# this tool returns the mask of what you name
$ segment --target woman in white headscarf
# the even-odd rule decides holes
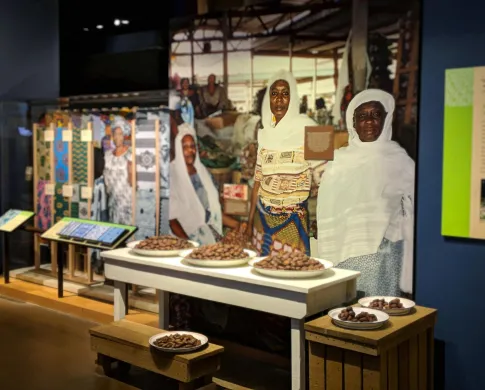
[[[320,162],[309,162],[304,159],[304,131],[306,126],[316,126],[315,122],[305,114],[300,114],[296,80],[290,72],[282,70],[276,73],[269,81],[262,107],[262,128],[258,133],[258,151],[251,204],[248,222],[247,234],[253,236],[253,244],[263,256],[283,251],[291,252],[296,251],[308,254],[310,250],[309,237],[309,217],[307,201],[309,197],[313,179],[318,180],[313,174],[317,165],[324,164]]]
[[[228,216],[223,215],[218,189],[206,167],[201,163],[197,147],[197,138],[194,128],[186,123],[181,123],[178,127],[173,146],[175,150],[174,157],[170,167],[170,207],[169,216],[171,230],[176,236],[196,241],[203,245],[215,243],[223,235],[223,224],[235,229],[239,228],[238,222]]]
[[[318,237],[318,255],[335,263],[338,267],[360,271],[361,275],[357,283],[357,289],[366,295],[397,296],[402,292],[412,294],[414,204],[414,189],[415,165],[404,149],[392,140],[392,124],[395,101],[391,95],[381,90],[369,89],[357,94],[350,103],[346,112],[346,121],[349,134],[349,146],[336,151],[334,161],[327,165],[320,184],[317,205]]]

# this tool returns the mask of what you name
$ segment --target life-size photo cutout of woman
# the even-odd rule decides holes
[[[113,150],[106,151],[105,156],[104,178],[108,197],[109,220],[113,223],[131,225],[132,223],[132,160],[132,155],[130,147],[124,144],[124,137],[129,134],[130,126],[125,123],[117,122],[112,125],[113,142],[115,146]]]

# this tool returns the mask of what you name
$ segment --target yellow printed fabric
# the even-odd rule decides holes
[[[300,204],[307,200],[310,194],[310,190],[312,185],[312,176],[314,168],[323,166],[324,162],[309,162],[304,159],[304,150],[303,148],[291,151],[275,151],[261,148],[258,154],[255,172],[255,180],[261,183],[259,195],[264,206],[268,206],[278,208],[282,208]]]

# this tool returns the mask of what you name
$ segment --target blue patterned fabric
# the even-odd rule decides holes
[[[138,228],[138,230],[135,234],[135,238],[138,240],[142,240],[155,235],[156,233],[155,229],[156,227],[156,210],[155,195],[153,190],[146,190],[138,189],[136,196],[136,225]]]
[[[62,134],[63,128],[58,126],[55,133],[55,139],[54,143],[55,147],[54,149],[55,165],[55,178],[57,183],[64,183],[68,182],[69,178],[68,159],[69,159],[68,152],[68,147],[67,143],[63,142],[62,138]]]
[[[351,258],[340,263],[336,268],[352,270],[361,272],[360,276],[357,280],[357,290],[360,296],[401,296],[400,285],[400,278],[402,266],[403,248],[403,241],[392,242],[384,238],[377,253],[369,255]]]

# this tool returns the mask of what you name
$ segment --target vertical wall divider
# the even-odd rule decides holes
[[[39,125],[34,123],[33,128],[33,198],[34,212],[37,213],[38,197],[38,170],[37,161],[38,157],[37,153],[38,133]],[[34,233],[34,266],[35,270],[40,270],[40,241],[38,233]],[[37,216],[34,219],[34,227],[38,229],[38,221]]]
[[[155,191],[156,213],[156,218],[155,235],[159,236],[160,232],[160,210],[161,212],[160,203],[161,199],[160,198],[161,191],[160,186],[160,141],[161,135],[160,128],[161,130],[160,123],[160,119],[155,120],[155,183]]]

